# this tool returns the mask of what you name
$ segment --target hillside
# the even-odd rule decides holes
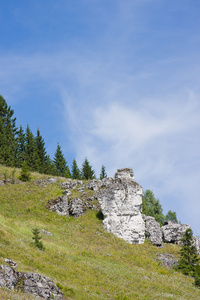
[[[48,177],[37,173],[32,173],[32,178],[30,182],[12,184],[8,183],[0,187],[0,264],[5,264],[4,258],[12,259],[18,263],[17,271],[39,273],[45,275],[58,284],[67,299],[122,299],[200,299],[200,290],[193,286],[193,279],[162,266],[154,259],[161,253],[167,253],[178,257],[179,246],[165,243],[163,248],[154,247],[147,241],[140,245],[131,245],[109,233],[102,227],[102,221],[97,212],[89,210],[82,216],[76,219],[72,217],[61,216],[48,210],[45,206],[48,200],[62,195],[59,182],[66,179],[59,178],[57,183],[42,186],[34,182]],[[46,251],[37,250],[32,244],[32,229],[36,227],[51,232],[53,236],[42,235],[42,240]],[[21,294],[0,289],[0,299],[35,299],[34,296]],[[4,179],[6,172],[8,177],[12,178],[12,169],[0,165],[0,180]],[[19,176],[20,170],[16,169],[15,178]]]

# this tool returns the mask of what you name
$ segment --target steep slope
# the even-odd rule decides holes
[[[62,195],[59,182],[47,185],[39,185],[34,182],[47,177],[33,172],[31,182],[26,183],[6,184],[0,187],[0,264],[5,264],[5,258],[12,259],[18,263],[17,271],[39,273],[49,277],[61,288],[66,298],[71,299],[166,299],[200,299],[200,290],[194,287],[192,278],[188,278],[181,274],[160,265],[156,258],[160,253],[166,253],[178,256],[179,245],[165,244],[163,248],[154,247],[147,241],[141,245],[131,245],[109,233],[103,228],[100,216],[97,212],[89,210],[82,216],[77,218],[62,216],[50,211],[46,207],[47,201]],[[51,236],[42,234],[45,251],[37,250],[32,244],[32,230],[35,226],[53,234]],[[0,289],[0,299],[34,299],[34,296],[25,295]],[[11,177],[12,169],[0,166],[0,180],[4,180],[6,170],[7,177]],[[16,170],[15,177],[19,176],[20,170]]]

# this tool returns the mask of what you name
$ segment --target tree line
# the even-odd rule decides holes
[[[12,167],[27,167],[31,171],[36,171],[45,174],[60,176],[75,179],[92,179],[96,178],[95,172],[86,157],[80,170],[75,159],[73,161],[70,169],[68,165],[61,148],[60,144],[58,142],[53,160],[47,153],[44,140],[38,127],[36,135],[35,137],[28,124],[24,131],[21,125],[17,129],[16,123],[16,119],[14,116],[14,110],[7,104],[5,99],[0,94],[0,164]],[[105,169],[105,165],[101,167],[100,179],[107,177]]]

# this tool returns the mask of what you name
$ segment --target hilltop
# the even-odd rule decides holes
[[[130,244],[108,232],[103,228],[101,214],[97,211],[88,209],[85,214],[77,218],[59,215],[47,209],[46,205],[49,200],[55,199],[63,194],[59,184],[67,179],[58,177],[56,183],[46,184],[39,184],[49,177],[38,173],[31,173],[31,181],[23,183],[17,180],[20,174],[20,169],[16,169],[15,176],[16,183],[12,185],[12,179],[5,185],[0,187],[0,264],[5,264],[5,258],[12,259],[18,263],[17,271],[38,273],[48,277],[57,284],[67,299],[138,299],[200,299],[200,290],[193,286],[193,279],[166,267],[162,266],[158,258],[162,254],[169,254],[178,259],[180,246],[172,244],[163,244],[163,248],[154,246],[147,240],[142,244]],[[42,234],[42,241],[45,247],[45,251],[41,251],[32,245],[32,230],[36,227],[53,235]],[[0,299],[35,299],[34,295],[29,295],[14,291],[7,291],[0,288]],[[0,180],[4,180],[6,173],[8,178],[12,178],[13,169],[0,165]],[[81,196],[76,188],[71,197]]]

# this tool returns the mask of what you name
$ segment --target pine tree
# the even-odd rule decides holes
[[[0,162],[9,166],[15,166],[16,148],[17,148],[16,139],[17,128],[15,124],[17,118],[13,118],[14,112],[15,111],[11,109],[11,107],[7,105],[6,101],[0,94],[0,135],[1,139],[0,146]]]
[[[90,165],[86,157],[82,165],[82,169],[81,176],[82,174],[82,179],[87,179],[85,180],[94,179],[95,177],[95,173],[91,166]]]
[[[37,228],[33,229],[33,235],[32,240],[33,238],[34,242],[35,247],[36,247],[41,250],[45,250],[45,248],[41,240],[43,238],[38,234],[40,234],[40,230]]]
[[[193,233],[191,229],[190,228],[185,231],[185,232],[182,239],[181,238],[182,244],[182,246],[180,252],[181,257],[179,258],[177,269],[181,271],[183,274],[191,276],[195,276],[196,267],[197,268],[199,268],[199,261],[198,254],[193,242]]]
[[[106,170],[105,172],[105,167],[106,166],[102,165],[100,176],[100,180],[102,180],[102,179],[107,177]]]
[[[64,176],[65,168],[66,170],[67,163],[64,157],[63,153],[61,149],[61,147],[58,142],[57,147],[54,157],[54,163],[56,167],[57,171],[57,175],[62,176]]]
[[[45,146],[45,144],[44,140],[41,135],[40,132],[39,127],[37,130],[37,134],[35,140],[36,148],[38,159],[38,169],[40,173],[47,173],[47,154]]]
[[[71,175],[72,179],[80,179],[81,177],[81,173],[79,168],[78,167],[76,160],[74,159],[72,163]]]
[[[21,167],[25,157],[25,134],[23,129],[21,125],[20,124],[20,128],[17,134],[17,144],[16,161],[16,165],[17,167]]]
[[[39,159],[36,146],[35,139],[33,134],[28,124],[27,125],[25,137],[25,159],[28,165],[31,170],[37,171],[39,167]]]
[[[71,173],[69,168],[66,164],[66,166],[63,176],[66,178],[71,178]]]

